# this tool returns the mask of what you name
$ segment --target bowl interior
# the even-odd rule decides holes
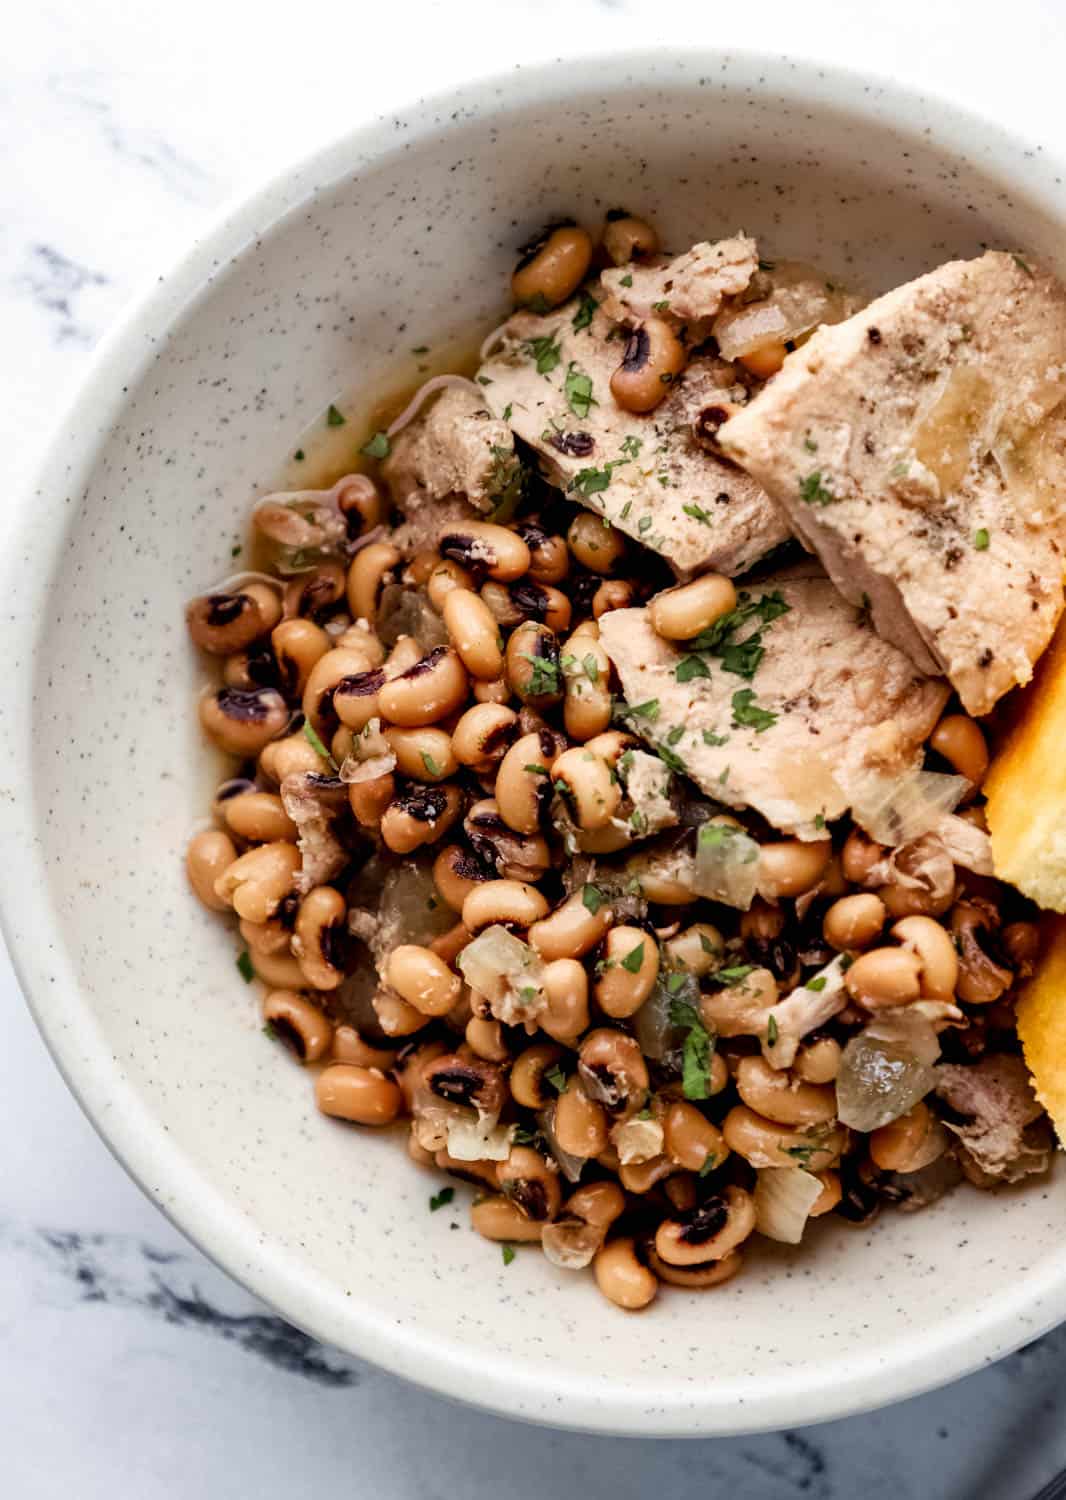
[[[109,352],[44,476],[8,571],[16,603],[18,678],[5,713],[8,761],[24,780],[4,826],[13,852],[5,874],[8,929],[40,1021],[69,1080],[131,1171],[214,1256],[306,1328],[461,1397],[532,1418],[642,1432],[726,1431],[832,1415],[942,1380],[1029,1336],[1053,1318],[1062,1277],[1063,1181],[992,1198],[966,1190],[921,1216],[889,1215],[869,1231],[823,1223],[800,1252],[760,1246],[737,1281],[707,1296],[667,1293],[640,1319],[609,1311],[585,1276],[560,1274],[531,1252],[505,1267],[498,1249],[467,1233],[463,1187],[450,1211],[426,1211],[435,1183],[406,1160],[401,1136],[348,1129],[315,1113],[308,1079],[260,1033],[255,997],[234,968],[235,935],[199,908],[185,886],[180,853],[220,771],[194,728],[194,701],[206,673],[185,639],[184,600],[230,572],[250,501],[272,483],[302,431],[340,391],[387,388],[412,375],[410,349],[490,328],[502,315],[515,246],[547,219],[568,212],[592,226],[619,203],[648,215],[674,247],[747,228],[767,254],[798,256],[872,292],[989,242],[1063,258],[1049,170],[996,133],[908,95],[778,60],[658,57],[534,71],[419,108],[333,148],[239,212],[196,252]]]

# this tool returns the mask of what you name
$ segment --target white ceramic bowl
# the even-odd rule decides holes
[[[408,1163],[400,1139],[349,1129],[316,1115],[307,1078],[261,1036],[252,996],[234,970],[234,937],[187,892],[180,853],[217,773],[196,732],[192,703],[203,674],[181,621],[184,599],[225,574],[250,501],[277,472],[299,433],[338,392],[410,373],[410,347],[498,320],[516,245],[549,216],[569,210],[593,225],[618,202],[646,212],[674,246],[746,227],[772,252],[806,257],[876,290],[985,243],[1027,247],[1062,265],[1066,208],[1053,165],[994,127],[885,83],[772,57],[662,52],[560,63],[472,85],[359,131],[282,176],[226,217],[128,317],[99,354],[21,512],[15,545],[4,561],[5,641],[0,870],[6,931],[35,1016],[71,1088],[124,1165],[174,1221],[225,1268],[302,1328],[441,1392],[522,1418],[626,1434],[720,1433],[808,1422],[888,1401],[950,1379],[1034,1337],[1066,1314],[1063,1180],[993,1197],[965,1190],[922,1215],[886,1214],[869,1232],[823,1224],[808,1247],[759,1249],[736,1282],[705,1296],[668,1292],[639,1318],[610,1310],[584,1276],[559,1274],[533,1252],[504,1267],[498,1249],[426,1209],[434,1181]]]

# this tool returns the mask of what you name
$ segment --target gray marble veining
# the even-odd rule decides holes
[[[0,954],[0,999],[7,1023],[0,1061],[0,1380],[6,1495],[16,1500],[76,1493],[79,1499],[284,1496],[343,1486],[390,1500],[439,1496],[525,1500],[571,1489],[619,1500],[669,1492],[822,1500],[1026,1500],[1066,1458],[1066,1329],[951,1388],[863,1418],[754,1438],[672,1443],[551,1436],[427,1396],[288,1327],[206,1261],[130,1186],[70,1101],[25,1015],[10,968]],[[11,20],[0,76],[0,123],[8,147],[0,171],[5,210],[0,231],[0,417],[12,494],[55,418],[57,398],[138,284],[168,260],[222,200],[314,142],[396,97],[569,45],[655,42],[667,18],[650,0],[468,0],[462,5],[417,0],[404,11],[402,52],[392,14],[359,12],[327,0],[309,22],[244,2],[222,8],[191,0],[177,12],[133,14],[121,0],[27,7]],[[887,13],[821,0],[798,10],[775,0],[738,15],[681,0],[668,19],[695,42],[780,47],[883,68],[985,108],[990,99],[1038,138],[1063,140],[1056,102],[1064,47],[1055,0],[1017,0],[1006,35],[999,7],[973,0],[962,37],[949,10],[901,0]],[[706,1349],[706,1379],[714,1381],[714,1347]]]

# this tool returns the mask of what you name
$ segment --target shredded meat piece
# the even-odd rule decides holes
[[[942,1064],[936,1068],[935,1094],[959,1115],[969,1118],[969,1123],[944,1122],[960,1141],[961,1163],[967,1177],[979,1187],[1015,1182],[1028,1175],[1047,1171],[1052,1150],[1049,1134],[1031,1129],[1043,1115],[1021,1057],[999,1054],[972,1065]]]
[[[337,813],[346,802],[346,788],[339,780],[309,772],[298,772],[286,777],[281,784],[280,792],[285,811],[298,827],[298,842],[302,863],[295,881],[295,888],[300,895],[305,895],[312,889],[333,880],[343,870],[350,856],[334,835],[332,823]]]

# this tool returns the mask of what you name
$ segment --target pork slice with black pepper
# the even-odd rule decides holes
[[[649,264],[631,264],[605,271],[601,278],[605,313],[614,321],[639,321],[652,316],[662,316],[675,325],[685,325],[692,335],[702,336],[726,299],[744,292],[758,271],[757,244],[742,232],[735,237],[716,242],[699,242],[677,257],[656,256]]]
[[[875,625],[924,671],[946,673],[969,712],[983,715],[1011,686],[1027,681],[1062,612],[1066,506],[1066,290],[1049,272],[1017,255],[992,251],[973,261],[950,263],[881,297],[843,323],[819,329],[752,402],[719,430],[720,445],[772,494],[805,544],[818,553],[839,588],[853,604],[868,600]]]
[[[609,384],[626,351],[628,333],[603,313],[601,284],[593,283],[575,298],[543,317],[524,310],[508,320],[480,371],[487,404],[538,456],[543,477],[642,545],[659,553],[681,578],[712,568],[733,575],[744,571],[789,536],[784,518],[752,478],[714,452],[716,430],[729,411],[722,403],[742,403],[748,396],[727,363],[707,354],[693,358],[656,409],[636,415],[616,405]]]
[[[476,511],[487,512],[507,500],[522,474],[509,425],[495,417],[471,381],[462,381],[431,397],[410,423],[392,439],[391,449],[381,468],[395,503],[407,514],[414,506],[462,495]]]
[[[806,568],[779,574],[740,593],[736,612],[693,643],[676,645],[656,635],[646,609],[615,610],[600,617],[601,642],[618,672],[627,706],[626,724],[652,745],[670,768],[686,773],[706,794],[731,807],[756,809],[777,829],[808,839],[824,837],[824,823],[842,815],[850,805],[849,788],[873,768],[894,775],[919,766],[922,745],[948,698],[947,686],[920,673],[904,653],[877,635],[863,612],[848,604],[827,578]]]
[[[957,1118],[945,1122],[960,1142],[963,1171],[976,1186],[988,1187],[1047,1170],[1054,1149],[1046,1123],[1040,1128],[1043,1113],[1022,1058],[1011,1055],[998,1055],[970,1065],[942,1064],[935,1069],[934,1092]]]

